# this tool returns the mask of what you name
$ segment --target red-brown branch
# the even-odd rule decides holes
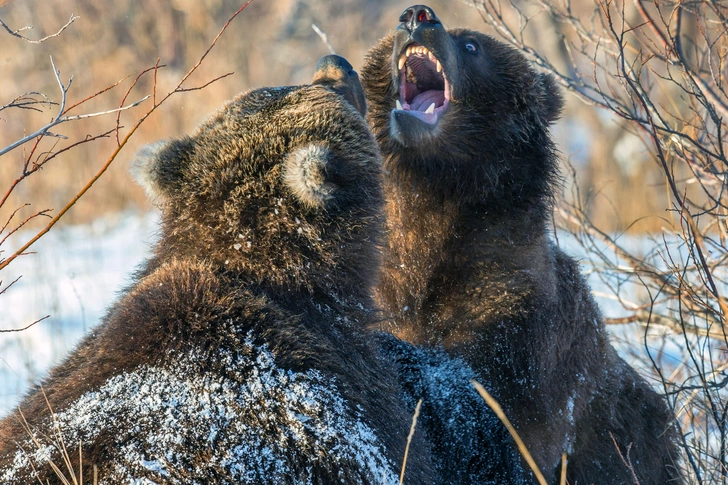
[[[0,333],[12,333],[21,332],[26,330],[32,327],[38,323],[50,317],[50,315],[47,315],[33,322],[22,328],[14,329],[0,329]]]
[[[93,185],[105,172],[135,132],[154,111],[173,95],[179,92],[201,89],[201,87],[195,88],[181,88],[182,84],[197,70],[222,35],[227,29],[230,24],[253,0],[249,0],[236,11],[228,20],[221,29],[213,40],[208,48],[194,66],[186,73],[173,90],[169,92],[140,118],[120,142],[111,155],[100,169],[68,203],[58,213],[47,225],[13,254],[0,263],[0,270],[4,269],[17,257],[24,252],[48,232],[64,215]]]

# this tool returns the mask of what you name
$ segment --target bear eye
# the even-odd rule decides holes
[[[472,53],[478,52],[477,51],[477,46],[473,43],[466,43],[465,45],[465,49]]]

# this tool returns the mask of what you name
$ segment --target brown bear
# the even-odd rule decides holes
[[[568,452],[568,481],[572,484],[635,484],[619,453],[630,460],[640,485],[682,483],[673,417],[663,399],[619,357],[611,345],[603,320],[575,261],[554,245],[548,230],[558,172],[558,156],[548,128],[561,112],[562,99],[551,75],[537,73],[520,53],[484,34],[462,29],[446,30],[431,8],[417,5],[404,10],[395,33],[382,39],[368,54],[361,74],[369,109],[368,120],[383,154],[385,173],[386,246],[377,300],[391,318],[385,329],[403,339],[422,346],[439,346],[466,360],[503,407],[549,482],[556,481],[562,452]]]
[[[98,327],[20,403],[18,411],[0,422],[0,483],[61,483],[60,473],[70,479],[69,465],[88,482],[96,465],[99,483],[397,484],[413,409],[404,405],[392,366],[381,359],[365,329],[373,318],[370,292],[378,263],[377,238],[381,231],[381,157],[364,119],[352,104],[364,111],[359,78],[343,58],[329,57],[322,59],[313,85],[258,89],[236,97],[203,123],[193,136],[156,144],[142,152],[136,164],[136,176],[162,208],[161,237],[150,258]],[[407,483],[430,483],[429,447],[418,432],[409,450]]]

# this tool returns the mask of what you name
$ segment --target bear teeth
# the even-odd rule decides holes
[[[421,45],[413,44],[406,47],[397,59],[397,79],[399,90],[394,109],[400,111],[404,111],[430,124],[435,124],[448,104],[450,97],[450,88],[442,64],[429,49]]]
[[[405,65],[407,58],[413,55],[423,55],[428,57],[431,62],[436,63],[437,68],[437,72],[442,72],[442,66],[440,62],[426,47],[422,46],[417,46],[411,45],[406,48],[405,52],[401,54],[398,60],[398,70],[401,71]]]

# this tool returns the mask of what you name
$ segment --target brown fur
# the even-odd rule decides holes
[[[374,430],[388,462],[398,470],[409,427],[411,409],[404,408],[391,366],[380,359],[364,329],[370,322],[370,292],[378,262],[376,242],[380,231],[381,194],[380,183],[381,162],[376,145],[361,115],[342,96],[342,74],[327,63],[327,69],[338,76],[317,75],[317,85],[261,89],[238,96],[200,126],[194,135],[155,146],[143,153],[136,174],[162,207],[161,240],[133,283],[99,325],[41,384],[53,412],[62,413],[79,399],[125,373],[157,368],[173,373],[186,361],[183,378],[201,375],[212,384],[219,381],[242,390],[251,371],[226,365],[225,358],[237,359],[253,345],[265,346],[283,371],[332,378],[348,412]],[[209,428],[198,429],[199,423],[189,422],[181,450],[175,466],[164,474],[138,466],[133,473],[160,483],[260,483],[272,478],[264,469],[249,471],[246,480],[210,458],[235,429],[221,424],[213,444]],[[101,480],[121,480],[113,466],[125,458],[123,446],[145,447],[147,438],[154,437],[157,424],[136,421],[133,408],[130,415],[116,416],[100,434],[84,440],[84,430],[63,430],[72,463],[78,464],[78,439],[82,440],[84,479],[91,476],[91,465],[99,466]],[[295,471],[278,479],[289,483],[310,480],[314,483],[382,483],[350,457],[336,458],[335,450],[310,450],[292,442],[282,459]],[[1,477],[17,456],[18,446],[28,446],[28,434],[17,412],[0,422],[0,482],[29,484],[32,474],[27,465],[6,482]],[[51,429],[47,402],[38,387],[18,405],[32,431],[48,435]],[[277,400],[239,409],[245,426],[261,426],[254,434],[277,436],[276,423],[265,416],[277,416]],[[415,438],[407,466],[408,483],[427,483],[430,473],[428,447],[419,434]],[[46,462],[35,460],[42,482],[60,483]],[[56,449],[50,457],[65,471]],[[345,432],[330,439],[347,441]],[[204,392],[219,393],[214,386]],[[163,459],[144,455],[145,460]]]
[[[404,24],[370,50],[361,74],[370,111],[368,119],[384,156],[387,241],[378,301],[393,317],[386,330],[417,345],[442,346],[451,354],[466,358],[507,413],[550,482],[556,482],[562,451],[569,451],[568,479],[571,484],[630,484],[634,482],[612,442],[611,433],[623,454],[628,451],[641,485],[682,482],[672,416],[662,398],[619,357],[610,344],[603,320],[577,265],[552,242],[547,229],[557,171],[557,154],[547,126],[558,117],[562,101],[551,76],[536,73],[518,52],[479,32],[444,29],[430,9],[427,21],[411,29],[413,15],[403,14]],[[440,62],[451,85],[452,99],[435,126],[427,126],[405,113],[393,111],[399,89],[392,71],[401,52],[413,40],[428,48]],[[475,54],[465,48],[467,42],[478,46]],[[425,6],[415,6],[415,17]]]

